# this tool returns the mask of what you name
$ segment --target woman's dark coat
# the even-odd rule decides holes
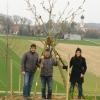
[[[85,77],[81,78],[81,74],[83,74],[84,75],[87,69],[87,67],[86,63],[85,58],[81,56],[79,57],[74,56],[74,57],[71,58],[70,63],[70,68],[72,68],[70,79],[70,82],[74,83],[78,82],[76,83],[83,83],[84,82],[84,78]]]

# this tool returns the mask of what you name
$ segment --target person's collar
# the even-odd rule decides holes
[[[83,56],[79,55],[81,56],[77,56],[75,55],[76,58],[81,58]]]
[[[30,51],[31,54],[35,54],[35,52]]]
[[[44,57],[44,59],[50,59],[50,57]]]

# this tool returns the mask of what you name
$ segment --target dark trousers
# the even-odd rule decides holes
[[[78,97],[82,97],[83,96],[83,92],[82,83],[77,83],[78,85]],[[76,83],[71,83],[70,88],[70,96],[73,97],[74,89]]]
[[[46,98],[47,96],[47,100],[48,99],[51,99],[52,95],[52,76],[41,76],[42,89],[42,98],[46,99]],[[46,96],[46,84],[47,84],[48,90],[48,95]]]
[[[24,79],[24,83],[23,92],[23,96],[26,97],[30,96],[31,88],[32,88],[32,84],[34,76],[34,73],[30,72],[25,72]]]

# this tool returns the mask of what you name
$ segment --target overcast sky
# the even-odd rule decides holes
[[[85,16],[85,22],[98,23],[100,23],[100,0],[86,0],[85,4],[83,8],[85,9],[85,12],[83,13]],[[31,19],[33,18],[33,16],[27,9],[27,5],[25,1],[23,0],[8,0],[8,9],[9,15],[13,15],[18,14],[16,15],[24,16]],[[55,6],[54,15],[55,13],[57,17],[61,12],[62,12],[66,5],[66,2],[67,0],[57,0],[57,2]],[[38,14],[42,15],[44,20],[48,19],[48,15],[44,13],[46,13],[47,12],[43,12],[42,7],[41,9],[40,2],[43,0],[32,0],[32,2],[36,4],[38,9],[37,10]],[[7,0],[0,0],[0,13],[7,14]],[[71,1],[70,7],[67,9],[71,9],[71,7],[76,8],[74,7],[78,7],[78,4],[79,6],[82,0],[68,0],[70,1]],[[78,17],[75,19],[76,21],[80,22],[80,16],[76,16]],[[67,15],[68,10],[65,14],[66,17]],[[48,6],[47,3],[44,5]],[[48,1],[46,0],[45,0],[43,1]]]

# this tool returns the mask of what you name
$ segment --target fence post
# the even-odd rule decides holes
[[[33,100],[34,98],[37,94],[37,89],[39,82],[38,84],[39,81],[41,69],[38,69],[38,74],[37,72],[38,76],[37,74],[37,79],[35,83],[35,88],[33,94]]]
[[[21,75],[19,73],[19,93],[20,95],[21,87]]]
[[[68,64],[67,77],[67,81],[66,84],[67,82],[66,86],[67,84],[66,89],[66,100],[69,100],[69,67],[70,57],[70,53],[68,56]]]
[[[57,84],[56,85],[55,92],[57,95],[58,88]]]
[[[96,95],[97,89],[97,83],[96,81],[95,93],[95,100],[97,100],[97,93]],[[97,76],[96,75],[96,77],[97,77]]]
[[[11,58],[10,63],[10,94],[12,98],[13,93],[13,89],[12,84],[13,86],[12,81],[12,67],[13,63]]]

